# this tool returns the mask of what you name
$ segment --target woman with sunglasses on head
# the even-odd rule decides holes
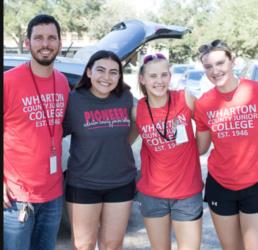
[[[139,73],[139,79],[140,87],[145,97],[138,101],[137,107],[133,109],[133,115],[136,119],[136,125],[139,133],[142,139],[141,158],[141,175],[137,185],[138,192],[137,197],[150,241],[152,250],[171,250],[171,234],[173,226],[176,237],[178,249],[188,249],[195,250],[200,249],[202,216],[202,191],[203,185],[202,181],[198,151],[191,123],[193,104],[193,98],[190,94],[183,91],[169,91],[168,88],[171,78],[168,61],[163,54],[159,54],[149,55],[145,57]]]
[[[216,86],[196,101],[195,110],[195,117],[197,125],[197,140],[200,154],[204,154],[208,149],[212,141],[214,146],[208,159],[208,173],[205,190],[205,201],[208,202],[211,214],[219,239],[224,250],[258,250],[258,192],[258,86],[257,82],[242,79],[240,80],[235,77],[233,72],[234,60],[231,50],[226,43],[220,40],[216,40],[208,44],[204,45],[199,48],[200,58],[207,76],[209,80]]]
[[[71,134],[70,157],[66,177],[66,190],[65,194],[70,222],[72,229],[72,241],[73,249],[80,249],[95,250],[97,240],[100,250],[121,250],[135,192],[135,183],[136,171],[133,156],[128,137],[131,129],[131,111],[133,104],[133,97],[128,88],[123,81],[122,65],[118,57],[113,52],[102,50],[93,54],[87,64],[84,73],[75,90],[70,93],[67,110],[64,121],[64,135]]]

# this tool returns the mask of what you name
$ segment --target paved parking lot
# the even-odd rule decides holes
[[[134,202],[131,215],[129,222],[127,232],[124,241],[124,245],[123,250],[150,250],[150,246],[145,228],[144,229],[143,221],[136,203]],[[215,233],[211,221],[207,207],[205,206],[204,210],[203,225],[203,230],[202,239],[201,250],[220,250],[219,244]],[[71,244],[69,232],[61,232],[59,236],[57,243],[56,250],[71,250]],[[173,246],[173,250],[177,249],[175,241],[174,235],[172,235]]]

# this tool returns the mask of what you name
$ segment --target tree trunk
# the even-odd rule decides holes
[[[24,52],[23,47],[23,40],[21,39],[19,39],[18,48],[18,54],[22,54]]]

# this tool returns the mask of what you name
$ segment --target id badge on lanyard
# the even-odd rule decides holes
[[[53,174],[57,172],[57,160],[56,149],[54,143],[54,137],[52,137],[52,145],[51,149],[50,164],[50,174]]]
[[[188,142],[188,138],[186,130],[185,125],[181,124],[179,125],[177,125],[177,131],[176,142],[177,144],[181,144],[187,142]]]
[[[49,135],[51,136],[51,153],[49,161],[50,163],[50,174],[53,174],[57,172],[57,157],[55,145],[54,140],[55,124],[55,120],[54,121],[53,133],[51,130],[50,126],[46,109],[40,97],[39,99],[44,112],[47,122],[47,127],[49,131]],[[38,86],[35,78],[31,68],[31,61],[28,65],[31,75],[35,87],[36,93],[37,91],[38,96],[40,96],[40,94]],[[55,79],[55,74],[53,71],[53,83],[54,95],[55,97],[56,92]],[[56,100],[54,97],[54,99],[54,120],[56,116]]]

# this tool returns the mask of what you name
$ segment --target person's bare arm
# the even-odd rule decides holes
[[[205,154],[208,150],[210,146],[211,142],[211,136],[209,131],[201,131],[203,132],[197,131],[196,136],[197,141],[198,149],[200,155]]]
[[[185,90],[185,99],[186,103],[190,110],[191,109],[193,113],[194,110],[194,104],[196,99],[197,98],[193,96],[189,91]]]
[[[9,197],[9,191],[7,186],[4,182],[3,184],[3,207],[5,208],[9,208],[11,207],[11,203]]]
[[[131,131],[129,135],[129,141],[131,145],[134,143],[138,136],[138,131],[136,125],[136,112],[137,108],[135,105],[132,109],[132,126]]]

